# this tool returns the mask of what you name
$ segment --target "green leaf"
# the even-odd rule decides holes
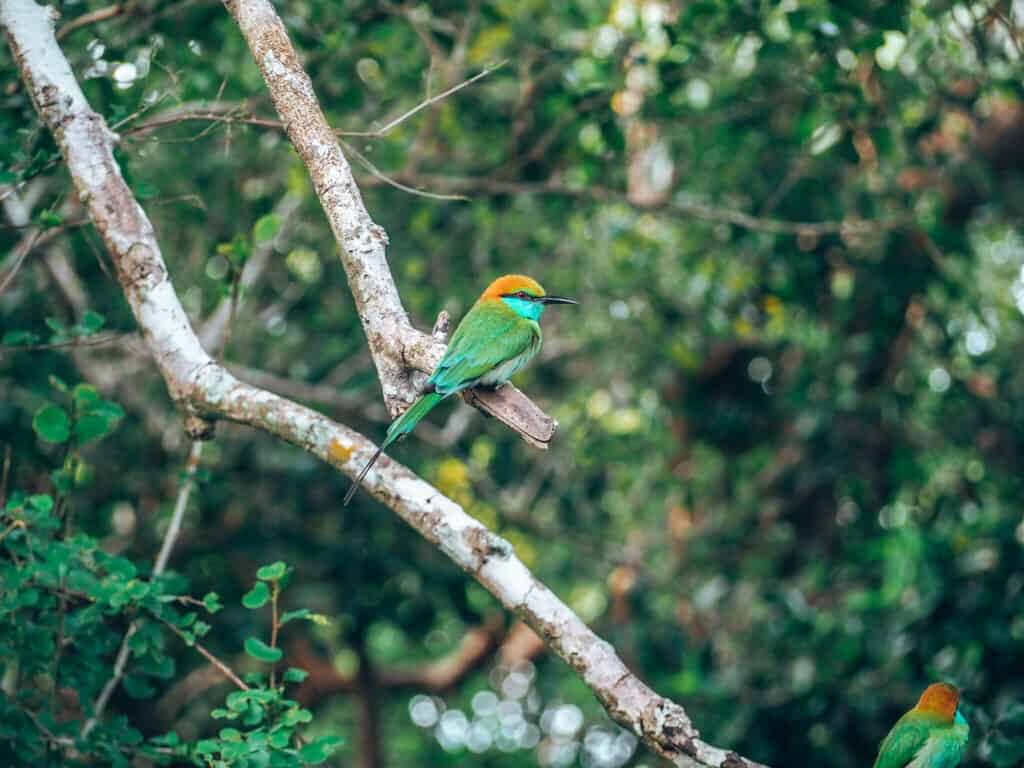
[[[312,721],[312,713],[304,708],[296,707],[285,711],[281,717],[281,722],[286,726],[291,727],[301,723],[308,723]]]
[[[173,747],[177,746],[181,743],[180,738],[176,733],[172,731],[162,736],[155,737],[149,740],[150,742],[156,745],[161,746]]]
[[[73,475],[67,470],[62,468],[52,472],[50,475],[51,480],[59,493],[64,494],[70,492],[73,486]]]
[[[282,678],[284,683],[302,683],[308,676],[308,672],[302,669],[291,667],[286,670]]]
[[[76,407],[85,408],[95,403],[99,400],[99,395],[96,389],[92,385],[81,383],[72,388],[72,397],[75,403]]]
[[[220,747],[216,740],[210,739],[205,739],[198,742],[195,747],[195,754],[200,755],[211,755],[217,753],[220,749]]]
[[[278,216],[274,214],[267,214],[257,220],[253,228],[253,239],[257,242],[265,241],[273,239],[279,230],[280,224],[280,220]]]
[[[91,413],[101,414],[112,419],[119,419],[124,418],[125,413],[122,407],[116,403],[111,401],[101,399],[94,403],[90,408]]]
[[[41,494],[31,495],[27,500],[27,504],[42,513],[48,513],[53,509],[54,503],[53,499],[49,495]]]
[[[271,746],[278,749],[282,749],[287,747],[291,741],[292,733],[291,729],[283,728],[270,734],[269,738],[269,742]]]
[[[212,614],[217,612],[223,608],[218,593],[210,592],[203,597],[203,604],[207,611]]]
[[[94,440],[102,439],[115,431],[119,423],[119,419],[113,419],[101,414],[89,413],[80,417],[75,425],[74,431],[77,443],[83,445]]]
[[[95,333],[103,327],[105,320],[104,316],[92,310],[86,310],[83,315],[76,329],[81,335],[90,335]]]
[[[228,741],[241,741],[241,733],[238,729],[232,728],[222,728],[218,735],[220,739]]]
[[[281,561],[277,561],[272,564],[261,567],[257,572],[257,577],[262,580],[267,581],[277,581],[284,577],[287,571],[287,567],[285,563]]]
[[[66,442],[70,436],[70,420],[65,410],[51,403],[43,406],[36,413],[33,419],[33,428],[39,437],[48,442],[58,444]]]
[[[154,687],[142,676],[132,674],[128,674],[123,677],[122,684],[125,691],[131,698],[138,699],[144,699],[152,697],[156,691]]]
[[[323,762],[341,746],[345,742],[342,738],[335,736],[323,736],[308,744],[302,747],[299,754],[303,762],[308,765],[315,765]]]
[[[29,345],[37,343],[40,340],[38,335],[29,331],[8,331],[3,335],[1,343],[6,346]]]
[[[245,651],[251,656],[263,662],[272,663],[279,661],[283,655],[281,649],[271,647],[258,638],[252,637],[247,637],[244,643]]]
[[[253,609],[259,608],[266,604],[270,598],[270,591],[266,583],[259,581],[254,584],[253,588],[242,597],[242,603],[246,608]]]
[[[56,335],[64,336],[67,335],[68,330],[62,322],[52,317],[45,318],[45,323],[50,330]]]
[[[58,213],[47,209],[40,212],[37,220],[42,229],[48,229],[60,226],[63,224],[63,217]]]
[[[999,726],[1005,729],[1008,725],[1011,729],[1018,730],[1024,729],[1024,702],[1011,702],[1001,714],[998,719]],[[35,496],[29,499],[30,504]]]

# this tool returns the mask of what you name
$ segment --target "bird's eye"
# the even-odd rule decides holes
[[[520,291],[516,294],[518,298],[524,299],[529,298],[528,294],[524,291]]]

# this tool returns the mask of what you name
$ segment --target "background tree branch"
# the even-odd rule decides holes
[[[102,117],[91,109],[53,35],[57,13],[30,0],[3,0],[0,15],[13,55],[39,116],[52,133],[82,199],[115,264],[119,283],[172,397],[186,411],[191,434],[203,433],[204,417],[225,418],[265,430],[353,476],[375,446],[359,434],[303,406],[239,381],[205,353],[175,293],[150,221],[125,182],[112,153],[114,138]],[[366,488],[544,637],[552,649],[578,673],[614,718],[637,733],[648,745],[676,764],[739,768],[760,765],[703,741],[682,707],[656,694],[627,668],[610,644],[602,640],[560,599],[532,575],[509,545],[412,471],[387,458],[366,478]],[[383,235],[370,220],[359,215],[358,193],[339,151],[314,133],[300,150],[332,158],[332,166],[316,184],[326,193],[337,194],[357,208],[332,207],[347,238],[346,258],[356,278],[352,289],[365,292],[360,308],[377,307],[392,312],[383,322],[401,332],[404,320],[383,256]],[[284,28],[268,3],[239,3],[232,8],[255,41],[261,68],[278,82],[278,97],[287,98],[290,87],[311,98],[311,88],[290,47],[280,48]],[[438,348],[432,341],[417,354],[426,355]],[[297,119],[296,104],[285,104],[290,117]],[[372,261],[367,268],[359,260],[364,256]]]

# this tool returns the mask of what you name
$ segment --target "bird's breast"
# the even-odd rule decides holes
[[[934,732],[926,741],[906,768],[955,768],[959,765],[963,751],[963,744],[958,740],[940,732]]]
[[[520,355],[500,363],[481,377],[480,382],[485,385],[490,386],[494,386],[506,383],[529,359],[530,355],[524,354]]]

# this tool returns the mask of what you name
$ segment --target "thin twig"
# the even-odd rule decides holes
[[[41,235],[41,230],[36,229],[26,236],[19,245],[18,251],[14,257],[12,264],[7,273],[0,282],[0,297],[4,292],[19,271],[25,260],[34,247]]]
[[[58,40],[61,40],[69,34],[74,31],[85,26],[114,18],[122,14],[125,10],[126,6],[125,4],[118,3],[113,5],[98,9],[79,16],[65,24],[57,31],[56,36]]]
[[[125,130],[122,135],[129,135],[147,132],[154,129],[187,121],[208,121],[227,124],[238,123],[283,130],[285,127],[282,121],[252,116],[244,104],[232,105],[226,108],[217,101],[203,107],[178,109],[167,115],[160,115],[150,120]],[[504,66],[509,61],[506,59],[488,68],[440,93],[425,99],[409,110],[390,121],[379,129],[367,131],[334,130],[335,135],[346,137],[382,138],[396,127],[422,110],[469,86]],[[210,129],[205,129],[188,141],[193,141],[205,135]],[[137,114],[118,122],[119,127]]]
[[[692,202],[671,201],[661,206],[635,206],[646,211],[664,210],[706,221],[731,224],[742,228],[771,234],[812,235],[816,236],[851,233],[867,233],[901,228],[908,224],[906,217],[895,217],[881,220],[857,219],[814,221],[793,221],[756,216],[739,210]],[[486,194],[527,194],[556,195],[600,202],[619,202],[633,206],[626,198],[625,193],[608,187],[597,186],[575,187],[557,179],[535,182],[524,182],[488,177],[460,177],[431,174],[401,174],[385,183],[418,183],[452,190]],[[362,184],[373,183],[370,179],[361,179]]]
[[[195,479],[202,453],[204,442],[196,441],[192,443],[187,461],[184,479],[181,484],[169,525],[164,537],[161,549],[154,563],[153,576],[157,577],[164,572],[175,544],[179,535],[186,507],[191,493],[195,485]]]
[[[218,658],[197,641],[192,642],[194,648],[241,690],[250,690],[250,687],[225,663]],[[167,624],[168,627],[183,639],[185,639],[183,631],[173,624]]]
[[[445,194],[431,192],[406,185],[380,171],[371,161],[347,142],[341,141],[342,144],[348,152],[356,158],[372,175],[386,184],[413,195],[434,199],[452,201],[469,201],[468,197],[458,194]]]
[[[155,108],[165,100],[171,96],[171,92],[167,91],[162,94],[151,102],[146,103],[140,108],[112,125],[110,130],[117,132],[120,127],[132,121]]]
[[[392,120],[378,130],[366,132],[346,132],[341,135],[356,137],[382,137],[403,122],[427,107],[440,101],[485,77],[504,66],[509,61],[506,59],[482,71],[472,77],[459,83],[444,91],[421,102],[411,109]]]
[[[223,362],[226,360],[225,355],[233,331],[238,305],[240,284],[244,266],[241,268],[233,268],[234,273],[232,283],[228,319],[220,343],[217,358]]]
[[[180,486],[168,528],[164,536],[160,550],[155,561],[152,574],[153,579],[160,576],[166,568],[169,558],[179,534],[186,507],[195,482],[195,476],[202,453],[203,443],[195,440],[191,446],[186,465],[185,476]],[[120,646],[113,669],[113,674],[99,694],[95,702],[92,715],[84,724],[81,732],[82,738],[87,737],[91,731],[95,727],[124,675],[130,653],[129,644],[131,638],[139,628],[137,619],[128,628]]]
[[[81,219],[44,230],[37,228],[26,234],[15,248],[10,267],[7,268],[6,272],[0,280],[0,296],[5,291],[20,269],[28,255],[37,248],[53,240],[68,230],[91,223],[89,219]]]
[[[2,471],[0,471],[0,509],[4,508],[6,504],[7,492],[12,456],[12,448],[10,444],[5,444],[4,459],[2,467]]]
[[[137,334],[130,334],[112,333],[100,336],[76,338],[65,342],[19,345],[6,345],[0,344],[0,352],[27,352],[74,348],[103,346],[120,342],[130,337],[137,337]]]
[[[280,592],[280,588],[278,580],[272,583],[272,596],[271,600],[272,608],[271,648],[277,648],[278,638],[278,634],[280,627],[278,609],[278,603]],[[269,688],[274,688],[276,684],[276,663],[271,663]]]

